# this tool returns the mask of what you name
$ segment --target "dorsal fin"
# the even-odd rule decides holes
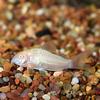
[[[55,54],[57,54],[57,49],[55,44],[53,43],[55,42],[49,41],[41,45],[41,48],[51,52]]]

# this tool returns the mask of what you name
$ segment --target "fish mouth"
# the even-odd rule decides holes
[[[12,58],[11,63],[11,64],[15,64],[20,66],[20,61],[18,59],[14,58]]]

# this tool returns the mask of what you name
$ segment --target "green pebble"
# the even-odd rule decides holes
[[[4,82],[2,78],[0,78],[0,82],[1,84],[4,83]]]
[[[3,81],[6,82],[10,81],[9,80],[9,77],[3,77]]]

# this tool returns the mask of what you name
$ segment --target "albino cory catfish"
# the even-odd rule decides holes
[[[26,69],[34,69],[41,70],[56,71],[61,71],[65,69],[75,69],[77,68],[76,64],[77,66],[77,60],[79,60],[81,56],[82,57],[83,57],[87,55],[87,53],[79,54],[79,56],[77,56],[74,60],[68,59],[63,58],[63,57],[52,53],[48,51],[41,48],[35,48],[31,49],[20,52],[13,57],[11,61],[11,63],[14,63],[20,66],[21,68],[26,67],[28,68]]]
[[[12,60],[11,61],[11,62],[16,64],[20,66],[21,67],[26,67],[29,69],[46,70],[53,71],[60,71],[66,69],[75,67],[74,66],[73,61],[69,59],[66,59],[62,57],[52,53],[46,50],[39,48],[35,48],[33,49],[27,50],[20,52],[14,56]]]

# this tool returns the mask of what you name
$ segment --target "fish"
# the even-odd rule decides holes
[[[34,48],[26,50],[25,50],[18,53],[11,59],[11,63],[13,63],[20,66],[21,67],[27,67],[27,69],[32,69],[41,70],[56,71],[61,71],[67,69],[73,69],[75,67],[74,64],[73,60],[71,59],[67,59],[63,57],[48,51],[49,50],[46,50],[42,48]]]

